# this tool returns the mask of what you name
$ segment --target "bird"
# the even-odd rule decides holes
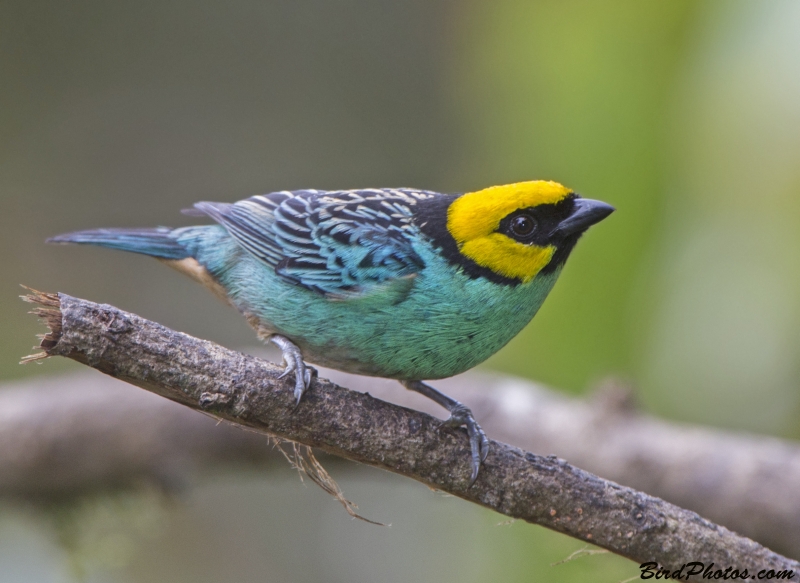
[[[399,380],[406,388],[430,398],[450,413],[444,427],[466,428],[471,454],[470,486],[474,483],[489,451],[489,441],[470,408],[423,382],[450,377],[476,366],[503,347],[530,322],[553,287],[577,241],[586,230],[616,210],[605,202],[584,198],[558,182],[535,180],[452,194],[409,188],[371,188],[327,191],[313,189],[271,192],[231,203],[199,202],[183,213],[212,219],[213,224],[175,228],[104,228],[67,233],[47,239],[49,243],[93,245],[152,256],[196,280],[243,314],[260,339],[274,343],[282,351],[285,377],[294,373],[294,395],[297,405],[312,382],[312,363],[347,372]]]

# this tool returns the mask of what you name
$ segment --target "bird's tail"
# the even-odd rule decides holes
[[[160,227],[156,228],[126,229],[120,228],[97,229],[81,231],[58,235],[47,240],[48,243],[66,244],[70,243],[96,245],[103,247],[142,254],[165,259],[184,259],[192,255],[175,237],[175,231],[168,228]]]

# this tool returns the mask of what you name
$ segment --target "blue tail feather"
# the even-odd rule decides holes
[[[174,237],[172,229],[162,227],[158,228],[125,229],[119,228],[98,229],[81,231],[59,235],[48,239],[47,243],[57,243],[66,244],[70,243],[95,245],[108,248],[143,254],[164,259],[183,259],[191,256],[190,252]]]

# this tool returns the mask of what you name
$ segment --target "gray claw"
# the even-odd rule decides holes
[[[284,378],[293,371],[296,367],[297,366],[293,363],[295,362],[290,362],[290,363],[286,365],[286,367],[284,371],[281,375],[279,375],[278,379],[282,379]]]
[[[278,335],[274,335],[269,339],[281,349],[284,362],[286,366],[283,373],[277,378],[281,379],[295,371],[295,383],[294,394],[296,401],[296,406],[299,405],[303,395],[310,385],[312,378],[312,371],[316,374],[316,370],[306,365],[303,359],[300,349],[293,343],[285,337]]]
[[[472,471],[469,487],[476,481],[481,464],[487,457],[489,449],[489,441],[484,432],[476,421],[470,409],[457,401],[421,381],[413,380],[401,380],[402,384],[407,388],[426,396],[447,409],[451,414],[449,418],[441,423],[445,427],[457,427],[466,426],[471,448],[471,465]]]
[[[479,471],[481,463],[486,459],[489,449],[489,441],[482,429],[475,419],[474,416],[469,408],[459,403],[451,412],[451,416],[442,424],[449,427],[458,427],[465,426],[467,430],[470,442],[471,450],[472,471],[469,485],[471,486],[476,481]]]

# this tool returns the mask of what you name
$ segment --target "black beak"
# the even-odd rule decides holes
[[[574,201],[574,208],[570,216],[560,222],[553,235],[567,236],[583,232],[591,226],[599,222],[614,212],[615,208],[603,202],[595,200],[582,198],[576,198]]]

